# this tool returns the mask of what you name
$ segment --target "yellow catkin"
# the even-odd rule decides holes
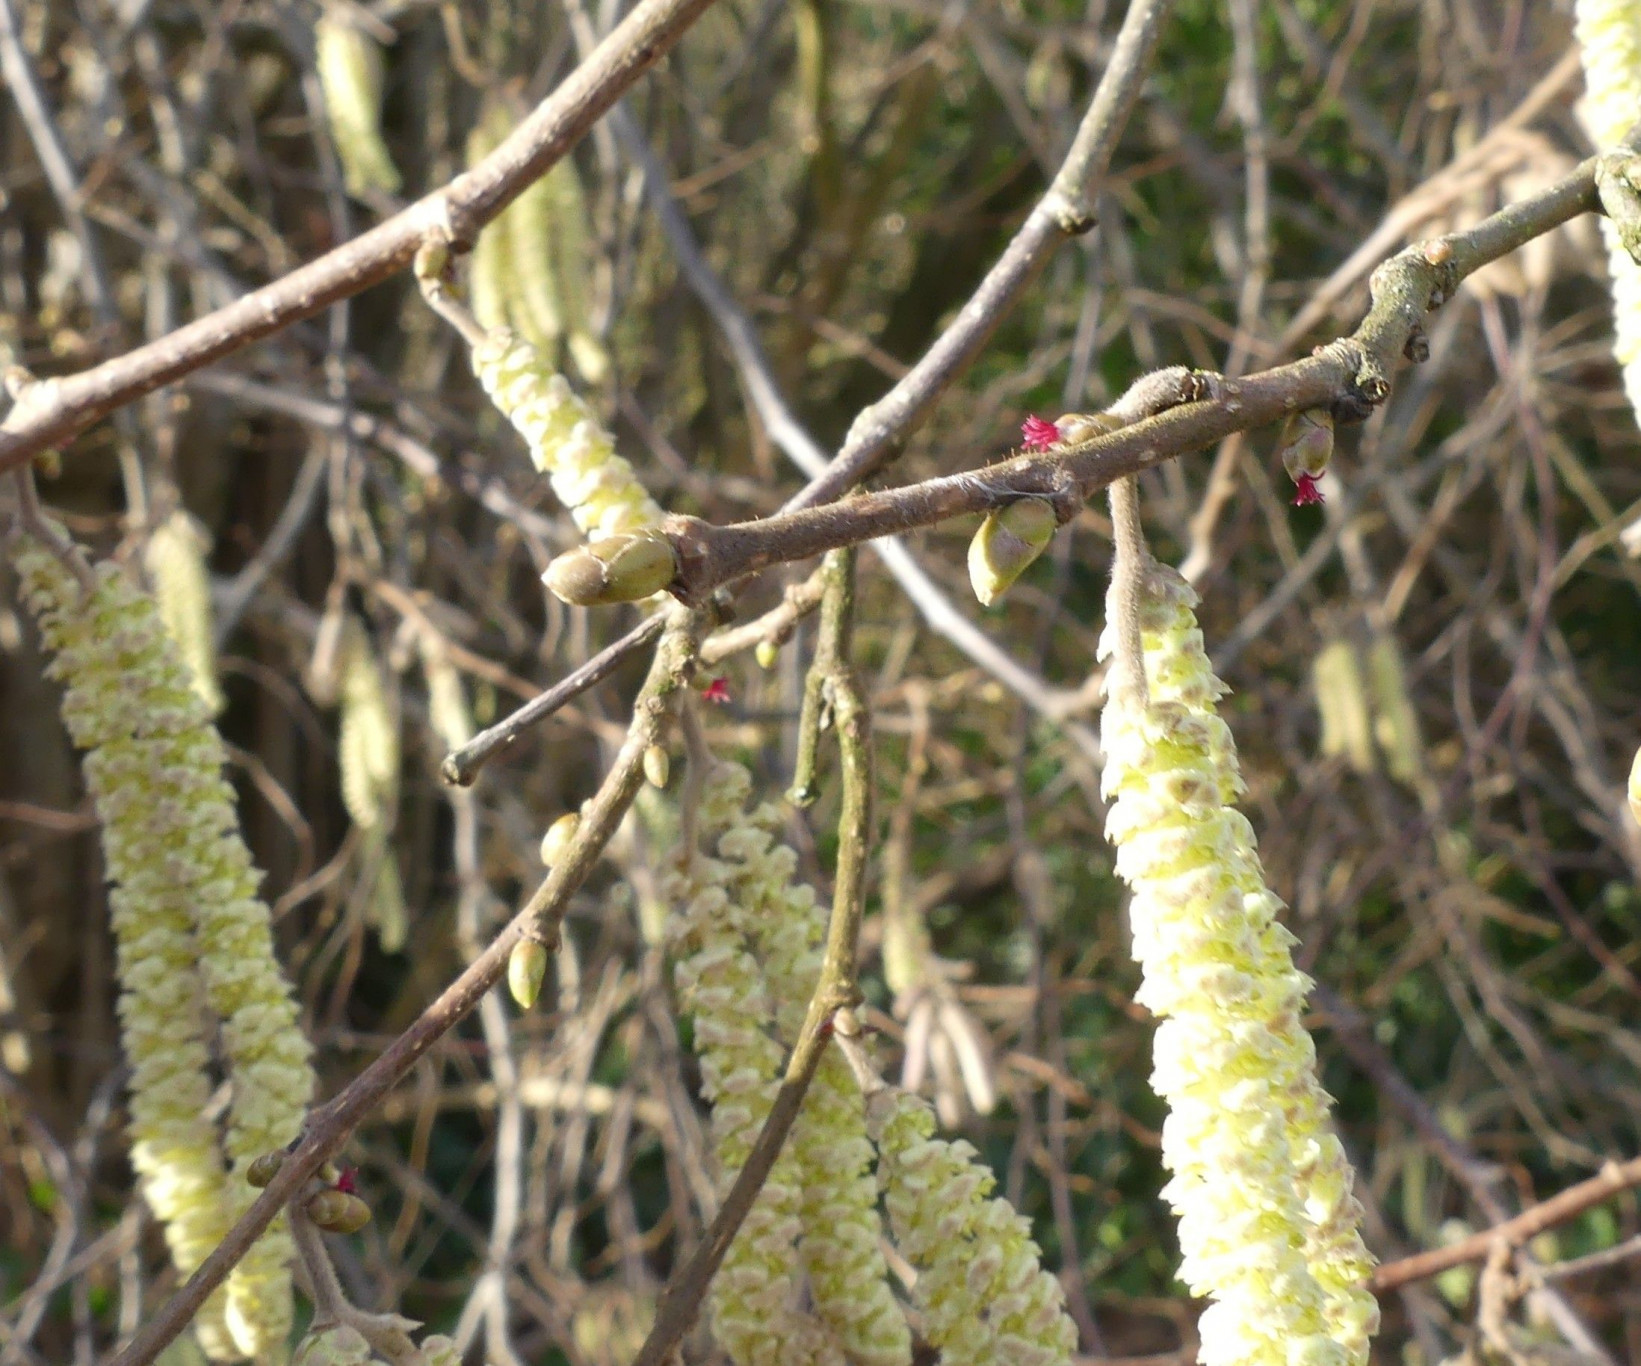
[[[356,825],[368,831],[391,824],[399,774],[399,737],[378,662],[364,627],[354,620],[346,625],[339,659],[340,717],[338,756],[344,805]]]
[[[332,139],[342,165],[347,191],[358,197],[372,190],[395,194],[403,183],[380,131],[384,57],[376,40],[338,13],[327,13],[315,23],[317,65]]]
[[[1374,734],[1385,757],[1388,770],[1395,779],[1410,786],[1418,784],[1425,772],[1423,741],[1400,650],[1394,637],[1387,630],[1376,633],[1368,648],[1368,684],[1374,706]]]
[[[363,864],[371,885],[365,902],[367,923],[373,925],[384,951],[397,952],[403,947],[407,930],[405,907],[391,835],[396,814],[400,756],[400,734],[378,661],[363,624],[350,618],[343,629],[338,662],[340,708],[338,758],[344,807],[364,835]]]
[[[490,332],[473,350],[473,369],[487,393],[525,439],[535,465],[548,475],[555,493],[590,540],[655,526],[663,515],[626,460],[615,453],[613,440],[590,408],[536,350],[514,332],[503,329]]]
[[[510,234],[507,223],[509,211],[505,210],[481,230],[470,257],[467,277],[469,306],[481,326],[487,331],[508,325],[510,285],[512,271]],[[510,129],[511,123],[501,105],[495,105],[469,133],[466,146],[467,163],[470,168],[491,153]]]
[[[1363,670],[1355,647],[1350,640],[1341,638],[1329,642],[1317,654],[1312,665],[1312,681],[1317,700],[1321,723],[1320,750],[1325,757],[1344,757],[1353,771],[1364,774],[1373,772],[1377,767],[1373,733],[1373,722]]]
[[[677,910],[669,929],[677,989],[684,1009],[694,1018],[694,1046],[700,1059],[703,1092],[712,1105],[712,1129],[721,1193],[726,1192],[745,1161],[775,1098],[784,1052],[771,1034],[772,1006],[763,970],[748,950],[752,916],[730,895],[731,867],[701,851],[687,857],[663,878],[662,893]],[[781,1154],[725,1256],[709,1296],[713,1336],[737,1366],[844,1366],[840,1349],[818,1322],[800,1307],[797,1249],[801,1193],[796,1159],[789,1145]],[[725,764],[706,777],[697,811],[698,835],[708,849],[739,820],[749,781],[745,771]]]
[[[163,1224],[179,1272],[192,1272],[254,1194],[243,1174],[252,1158],[297,1136],[313,1084],[309,1048],[274,953],[269,912],[256,895],[257,876],[239,832],[232,790],[221,775],[226,753],[154,602],[114,565],[101,564],[89,594],[56,554],[29,537],[17,536],[13,555],[26,598],[55,657],[50,672],[64,683],[63,718],[75,743],[88,750],[83,769],[99,814],[118,954],[122,1037],[131,1069],[132,1155],[146,1198]],[[289,1232],[276,1220],[195,1321],[202,1345],[214,1358],[242,1354],[264,1361],[281,1357],[291,1324]],[[202,1117],[211,1093],[208,1017],[218,1021],[223,1057],[232,1087],[225,1143],[235,1176],[227,1177],[215,1127]]]
[[[910,1330],[888,1284],[864,1100],[854,1075],[840,1051],[831,1047],[821,1061],[790,1136],[790,1146],[797,1160],[802,1231],[798,1250],[817,1312],[852,1363],[862,1366],[902,1366],[911,1359]],[[728,895],[750,916],[751,946],[773,998],[777,1036],[789,1048],[796,1040],[819,976],[828,912],[808,885],[798,880],[796,851],[774,838],[784,822],[779,808],[767,804],[734,819],[717,841],[717,857],[729,867]]]
[[[1117,847],[1116,870],[1130,886],[1134,954],[1143,969],[1138,1001],[1159,1016],[1152,1084],[1170,1107],[1163,1131],[1163,1160],[1174,1175],[1164,1192],[1180,1218],[1181,1278],[1194,1294],[1213,1298],[1199,1329],[1204,1366],[1364,1366],[1379,1313],[1365,1282],[1373,1264],[1360,1238],[1361,1209],[1352,1193],[1352,1172],[1329,1122],[1330,1102],[1317,1080],[1314,1046],[1300,1019],[1309,982],[1292,964],[1292,936],[1276,917],[1282,903],[1266,886],[1250,825],[1230,803],[1242,789],[1234,742],[1215,705],[1225,688],[1212,673],[1194,617],[1195,593],[1172,569],[1151,565],[1140,588],[1139,614],[1149,701],[1124,692],[1108,698],[1101,721],[1108,836]],[[1104,657],[1117,647],[1109,625],[1100,647]],[[1110,602],[1107,620],[1117,619],[1121,604]]]
[[[566,155],[551,168],[541,183],[551,235],[554,270],[569,350],[581,375],[591,384],[600,383],[609,370],[609,355],[591,328],[590,285],[595,261],[584,190],[573,159]]]
[[[210,581],[205,559],[211,544],[203,527],[180,507],[154,529],[144,550],[144,564],[167,632],[171,635],[190,670],[193,685],[213,717],[225,704],[217,677]]]
[[[1598,150],[1614,148],[1641,115],[1641,5],[1634,0],[1575,0],[1575,35],[1581,51],[1585,75],[1585,95],[1577,110]],[[1632,408],[1641,414],[1641,268],[1621,246],[1612,223],[1603,216],[1600,221],[1607,247],[1614,319],[1614,348]]]
[[[1075,1327],[1065,1312],[1062,1287],[1042,1267],[1026,1221],[1002,1198],[987,1198],[996,1181],[968,1142],[937,1139],[933,1112],[925,1100],[888,1087],[872,1097],[872,1118],[879,1154],[878,1174],[897,1247],[918,1273],[914,1291],[928,1342],[941,1349],[942,1366],[1066,1366],[1076,1345]]]

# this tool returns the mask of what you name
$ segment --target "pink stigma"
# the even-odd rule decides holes
[[[1022,425],[1023,445],[1028,449],[1044,449],[1052,446],[1060,440],[1060,431],[1055,423],[1040,418],[1034,414],[1029,416]]]
[[[1297,477],[1293,506],[1304,506],[1313,504],[1320,505],[1324,503],[1324,496],[1316,479],[1308,474],[1302,474]]]
[[[357,1171],[351,1167],[344,1167],[341,1171],[334,1188],[341,1192],[351,1194],[356,1192]]]
[[[723,677],[717,677],[712,680],[702,693],[704,700],[720,705],[727,704],[732,700],[727,679]]]

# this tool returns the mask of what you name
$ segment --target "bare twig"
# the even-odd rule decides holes
[[[423,244],[444,243],[465,250],[481,227],[562,156],[625,91],[676,42],[713,0],[642,0],[600,45],[496,150],[476,166],[389,219],[299,269],[151,343],[79,374],[40,381],[26,391],[0,426],[0,471],[8,470],[74,435],[92,422],[139,397],[353,295],[407,267]]]

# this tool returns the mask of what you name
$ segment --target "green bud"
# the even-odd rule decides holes
[[[580,816],[573,811],[557,818],[543,836],[540,847],[540,856],[544,866],[551,867],[562,860],[579,828]]]
[[[760,640],[754,649],[755,659],[760,668],[768,670],[773,668],[778,659],[779,648],[772,640]]]
[[[327,1231],[348,1234],[356,1232],[371,1220],[371,1212],[368,1205],[356,1195],[338,1190],[323,1190],[311,1197],[306,1206],[307,1215],[316,1226]]]
[[[253,1187],[264,1188],[271,1182],[285,1160],[286,1154],[283,1150],[275,1150],[260,1155],[249,1164],[246,1170],[246,1179]]]
[[[1107,413],[1069,413],[1059,416],[1053,423],[1060,433],[1056,444],[1064,446],[1079,444],[1120,429],[1124,424],[1122,419]]]
[[[1296,484],[1304,476],[1314,480],[1327,471],[1334,445],[1334,424],[1331,412],[1325,408],[1315,408],[1292,414],[1285,421],[1279,437],[1278,445],[1285,468]]]
[[[548,951],[539,940],[524,938],[515,945],[509,956],[507,974],[510,993],[521,1009],[527,1010],[532,1007],[539,996],[548,964]]]
[[[1023,498],[988,515],[971,542],[968,555],[968,568],[972,586],[980,604],[989,606],[1007,590],[1050,543],[1059,522],[1052,504],[1037,498]]]
[[[654,788],[662,789],[666,787],[670,773],[670,758],[667,751],[659,745],[652,744],[645,749],[642,760],[645,777]]]
[[[582,606],[595,606],[641,600],[666,588],[678,574],[678,560],[671,541],[659,531],[646,529],[609,536],[558,556],[542,576],[550,592],[568,604]]]

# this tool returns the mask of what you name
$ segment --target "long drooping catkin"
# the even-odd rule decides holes
[[[118,954],[122,1039],[131,1067],[132,1157],[148,1201],[163,1224],[179,1272],[193,1272],[255,1194],[242,1175],[251,1159],[296,1137],[314,1084],[307,1042],[298,1025],[296,1006],[275,958],[268,908],[255,896],[258,878],[239,832],[232,791],[221,775],[226,753],[154,601],[113,564],[99,564],[88,592],[55,549],[19,534],[13,554],[26,598],[55,657],[50,671],[64,683],[63,718],[75,743],[88,750],[83,768],[99,814]],[[213,1357],[245,1354],[263,1361],[281,1353],[291,1326],[290,1240],[281,1220],[249,1252],[196,1321],[202,1344]],[[211,1092],[209,1033],[211,1016],[219,1023],[223,1058],[232,1086],[226,1140],[233,1177],[229,1178],[214,1123],[203,1118]]]

